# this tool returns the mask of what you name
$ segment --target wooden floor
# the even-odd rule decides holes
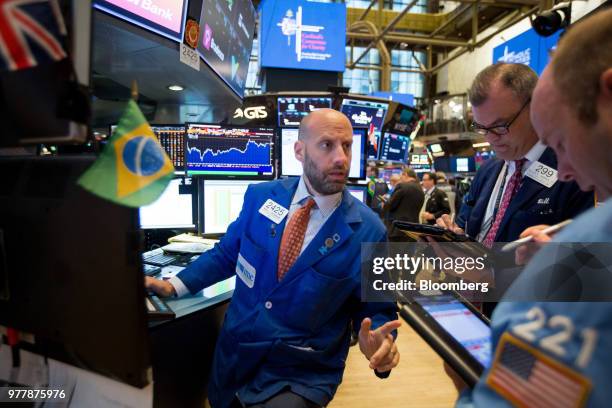
[[[444,372],[442,360],[429,347],[404,321],[400,328],[397,341],[401,357],[399,366],[393,370],[390,377],[384,380],[379,380],[369,368],[367,362],[357,346],[351,347],[343,380],[333,401],[329,404],[329,408],[359,408],[363,407],[382,408],[407,408],[411,407],[422,408],[452,407],[457,397],[457,393],[451,381]]]

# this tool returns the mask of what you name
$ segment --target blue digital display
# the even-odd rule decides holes
[[[312,2],[305,0],[264,0],[261,5],[259,42],[260,48],[260,61],[262,67],[268,67],[345,72],[346,13],[346,6],[342,3],[326,3]]]
[[[386,161],[406,163],[411,141],[409,137],[407,136],[390,133],[385,133],[382,140],[380,153],[379,154],[379,160]]]
[[[186,171],[188,175],[198,175],[208,177],[230,177],[271,178],[273,174],[273,153],[272,148],[274,136],[274,130],[270,128],[223,127],[214,125],[188,124],[186,131],[186,138],[185,155]]]
[[[541,37],[532,29],[530,29],[494,48],[493,53],[493,62],[521,63],[530,66],[539,76],[549,62],[549,51],[555,48],[561,34],[561,30],[549,37]]]

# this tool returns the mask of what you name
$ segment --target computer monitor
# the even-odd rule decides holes
[[[226,232],[229,225],[238,217],[243,205],[244,195],[247,189],[250,184],[262,182],[261,180],[205,180],[203,192],[204,214],[204,234],[221,234]]]
[[[474,157],[451,157],[450,168],[451,173],[474,172],[476,171],[475,161]]]
[[[81,368],[139,387],[149,384],[150,358],[143,272],[140,257],[142,246],[137,209],[119,205],[91,194],[78,186],[75,181],[93,163],[94,157],[47,156],[43,157],[7,157],[0,159],[0,207],[2,211],[0,217],[0,325],[35,335],[36,345],[22,343],[22,347]],[[112,291],[101,288],[101,282],[112,282]]]
[[[209,179],[274,179],[274,129],[265,127],[223,126],[211,124],[197,124],[191,123],[186,125],[185,169],[188,176],[199,176]]]
[[[341,112],[345,114],[349,119],[354,127],[364,127],[368,129],[368,138],[370,145],[368,148],[368,159],[378,159],[380,138],[382,129],[389,106],[389,103],[378,101],[346,98],[342,100],[341,108]]]
[[[382,139],[379,157],[379,160],[402,163],[406,163],[410,147],[411,141],[409,136],[400,135],[387,132],[386,131]]]
[[[368,190],[366,185],[352,184],[348,184],[346,187],[349,193],[356,198],[361,202],[365,204],[367,199]]]
[[[150,126],[162,146],[173,164],[175,168],[175,173],[184,174],[184,156],[185,158],[184,150],[185,144],[184,140],[185,128],[184,124],[164,125],[155,124]],[[110,134],[112,135],[118,125],[111,125],[110,130]]]
[[[279,128],[280,135],[281,153],[280,163],[281,161],[280,172],[281,176],[301,176],[303,171],[301,163],[295,158],[294,145],[298,138],[298,128]],[[365,179],[366,171],[366,129],[353,129],[353,138],[351,163],[349,170],[349,179]]]
[[[332,101],[331,97],[316,97],[312,96],[306,97],[291,97],[281,96],[277,98],[278,114],[278,126],[283,127],[299,126],[303,118],[313,111],[324,108],[331,108]]]
[[[191,179],[176,178],[171,181],[161,196],[153,203],[140,208],[140,226],[144,229],[195,229],[194,216],[193,195],[190,193],[181,194],[181,186],[190,185]]]

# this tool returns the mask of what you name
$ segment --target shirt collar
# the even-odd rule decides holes
[[[434,186],[428,190],[425,190],[425,194],[427,195],[431,195],[433,191],[435,188],[435,186]]]
[[[322,215],[326,217],[331,214],[340,203],[342,198],[342,191],[329,195],[319,195],[317,196],[310,194],[304,181],[304,176],[302,175],[299,181],[298,186],[292,200],[291,205],[295,205],[299,204],[308,197],[312,197],[314,200],[318,209],[320,210]]]
[[[541,141],[537,141],[532,147],[524,156],[528,163],[526,164],[530,164],[534,162],[539,160],[539,159],[546,149],[546,145],[544,145]],[[508,161],[507,159],[506,164],[514,163],[514,161]]]

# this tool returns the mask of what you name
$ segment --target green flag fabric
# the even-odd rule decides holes
[[[130,100],[117,126],[105,148],[93,165],[80,177],[77,183],[84,188],[94,194],[122,205],[133,207],[139,207],[152,203],[163,193],[174,173],[173,165],[136,103]]]

